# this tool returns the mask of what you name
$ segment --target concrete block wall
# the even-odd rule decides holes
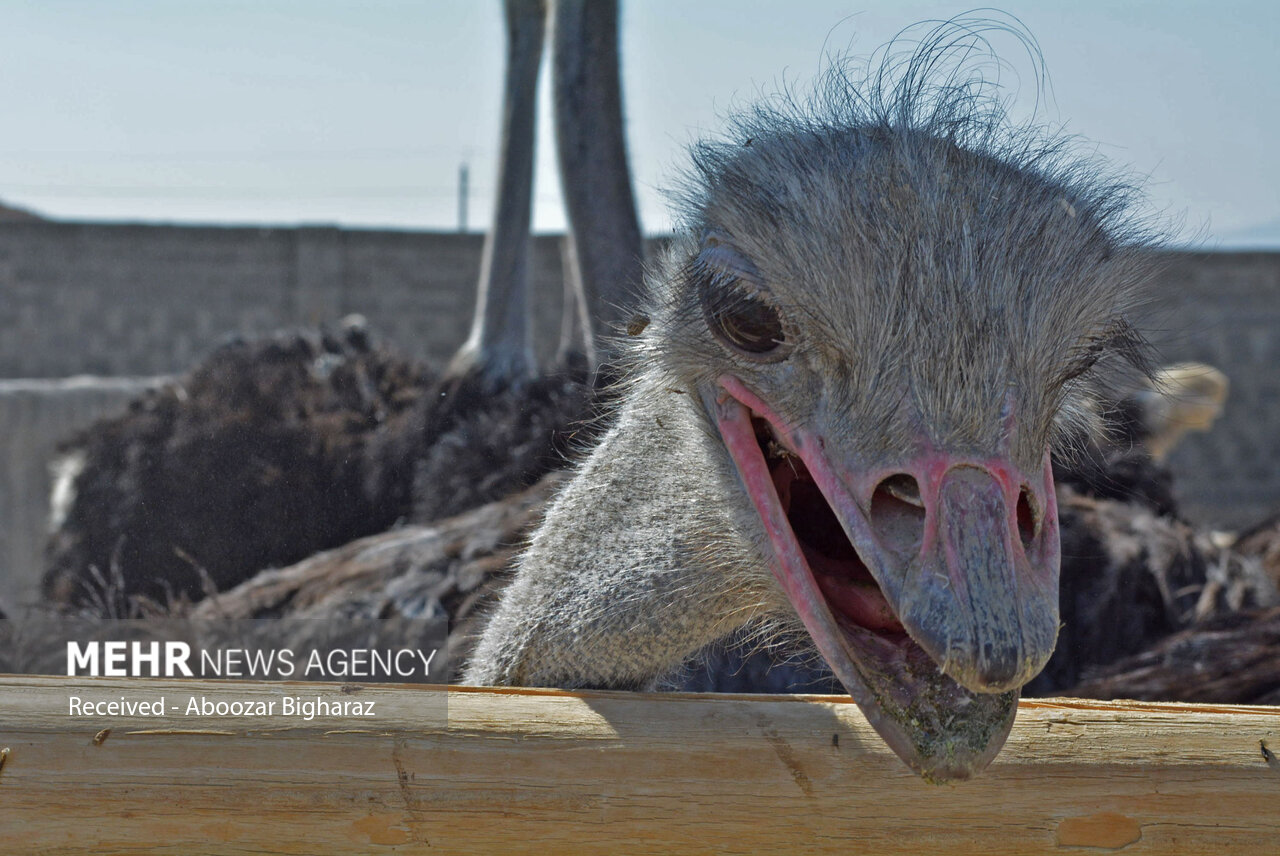
[[[132,376],[170,372],[192,361],[227,331],[264,332],[292,315],[295,301],[291,282],[284,277],[292,262],[294,241],[288,232],[261,230],[181,230],[145,227],[37,223],[0,226],[0,377],[59,377],[79,374]]]
[[[467,336],[483,236],[316,228],[210,228],[37,222],[0,225],[0,377],[131,376],[171,373],[186,369],[230,333],[258,334],[289,326],[318,324],[355,312],[367,315],[375,330],[404,351],[440,361],[448,358]],[[532,252],[535,325],[542,357],[553,355],[559,333],[562,292],[558,237],[535,237]]]

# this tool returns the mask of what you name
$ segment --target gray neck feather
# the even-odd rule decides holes
[[[647,689],[697,651],[760,615],[785,607],[775,586],[758,569],[766,567],[749,503],[718,437],[693,398],[642,379],[630,393],[616,423],[555,501],[516,567],[515,577],[487,625],[464,679],[473,684]]]

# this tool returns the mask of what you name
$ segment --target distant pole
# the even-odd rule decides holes
[[[463,233],[467,232],[468,227],[467,220],[468,212],[467,207],[469,191],[469,171],[467,163],[462,163],[459,169],[458,196],[458,232]]]

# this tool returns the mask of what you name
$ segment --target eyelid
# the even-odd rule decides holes
[[[732,248],[709,237],[706,245],[697,258],[695,264],[709,270],[713,276],[724,276],[740,279],[757,289],[763,290],[759,273],[747,258]]]
[[[692,265],[701,282],[700,302],[709,327],[715,336],[741,358],[763,363],[778,362],[787,358],[795,348],[795,333],[771,292],[762,282],[757,269],[747,258],[725,242],[715,233],[709,233],[704,239],[704,246]],[[708,289],[718,292],[722,299],[736,292],[740,298],[760,303],[774,315],[781,332],[775,347],[758,353],[724,338],[715,315],[717,311],[710,302]]]

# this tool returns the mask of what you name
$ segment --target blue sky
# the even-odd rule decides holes
[[[305,223],[447,229],[457,228],[457,171],[464,161],[471,170],[470,226],[482,230],[489,217],[496,154],[503,50],[499,0],[293,0],[37,0],[0,0],[0,200],[61,218],[205,223]],[[1099,153],[1145,176],[1152,201],[1204,247],[1280,247],[1280,50],[1280,4],[1255,0],[1217,2],[1048,1],[1005,3],[1040,41],[1054,96],[1040,116],[1096,143]],[[689,0],[624,0],[622,49],[628,135],[644,227],[659,232],[670,226],[661,190],[682,166],[689,141],[717,130],[728,110],[786,82],[802,86],[819,72],[826,52],[869,53],[910,22],[964,13],[966,5],[928,2]],[[548,232],[564,225],[546,109],[539,138],[535,228]],[[1035,101],[1027,63],[1010,44],[1000,52],[1023,71],[1022,105]]]

